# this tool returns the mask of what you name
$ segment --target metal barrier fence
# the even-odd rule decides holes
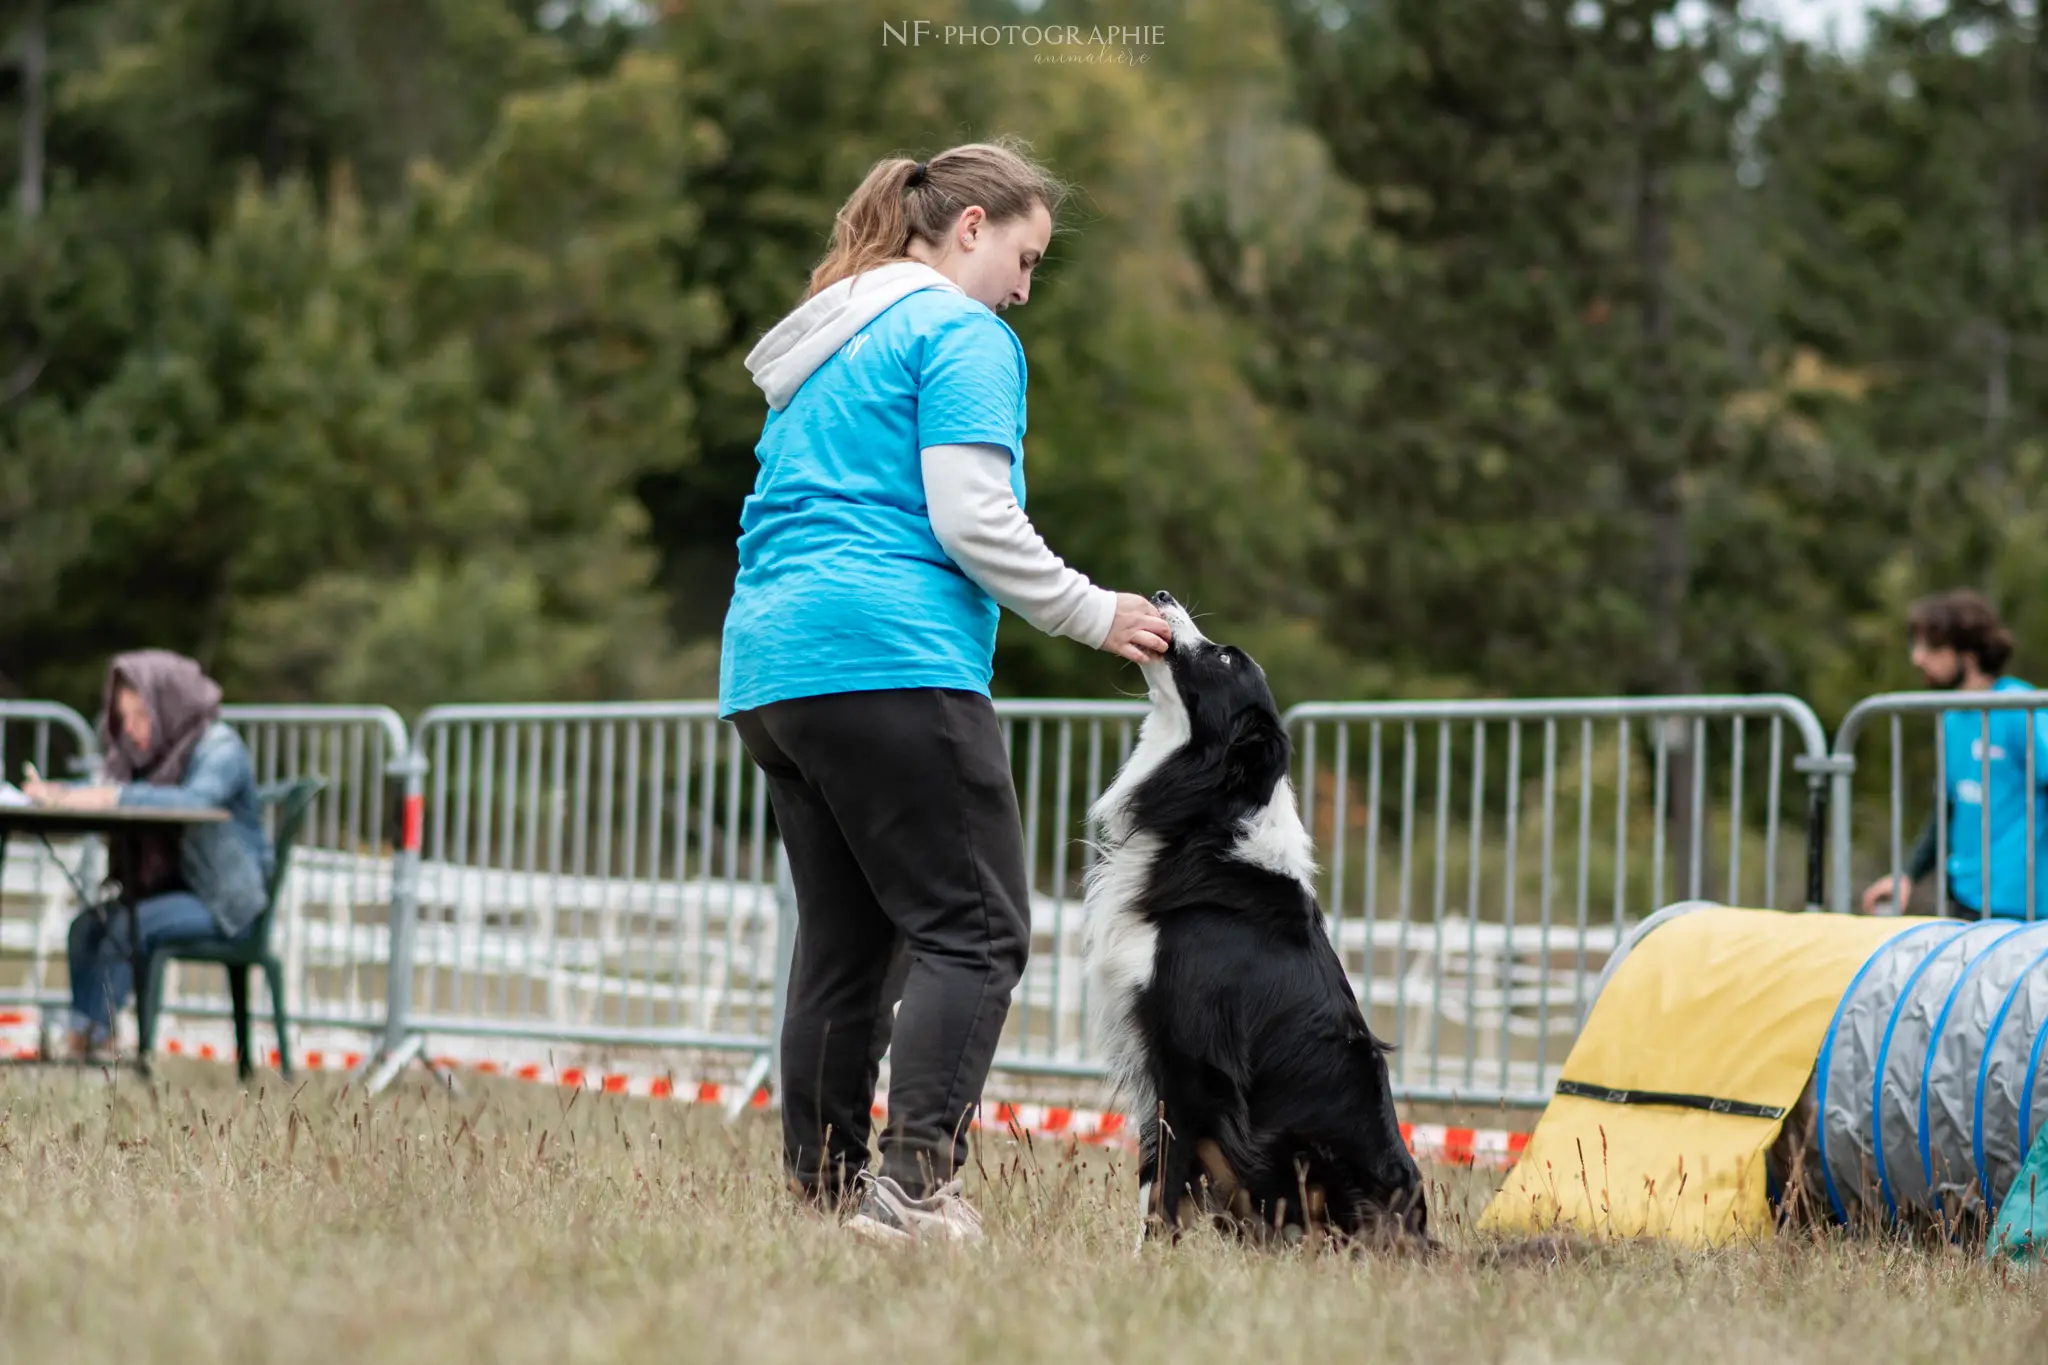
[[[1322,904],[1338,951],[1377,1032],[1397,1048],[1390,1062],[1397,1094],[1410,1099],[1541,1106],[1579,1028],[1601,968],[1631,926],[1670,900],[1712,898],[1748,907],[1817,908],[1825,740],[1817,717],[1794,697],[1756,696],[1303,705],[1290,712],[1299,800],[1319,854]]]
[[[1931,812],[1935,849],[1933,895],[1924,913],[1943,914],[1950,901],[1950,777],[1955,777],[1956,806],[1977,809],[1976,867],[1990,869],[2016,859],[2024,862],[2023,913],[2028,921],[2048,914],[2038,886],[2038,840],[2048,832],[2048,805],[2044,805],[2040,784],[2048,778],[2048,717],[2036,718],[2036,711],[2048,711],[2048,691],[2012,691],[1969,694],[1952,691],[1884,694],[1867,698],[1850,710],[1838,728],[1831,756],[1833,829],[1830,907],[1839,913],[1857,909],[1862,886],[1884,874],[1899,875],[1907,865],[1907,808],[1914,805]],[[1875,771],[1887,777],[1884,825],[1855,819],[1853,802],[1860,766],[1856,754],[1865,732],[1881,721],[1888,722],[1888,765]],[[2011,810],[2000,801],[2023,801],[2023,848],[2016,851],[2008,844],[1994,851],[1993,834],[2001,812]],[[2001,792],[1992,764],[2006,761],[2016,737],[2024,750],[2022,790]],[[1884,851],[1880,860],[1857,859],[1858,834]],[[1906,721],[1930,717],[1933,733],[1906,738]],[[1966,739],[1967,755],[1950,754],[1951,743]]]
[[[315,772],[329,782],[302,839],[276,924],[294,1022],[382,1032],[387,1067],[402,1065],[428,1035],[721,1053],[754,1062],[749,1089],[773,1060],[792,915],[762,776],[710,701],[582,706],[454,706],[429,709],[411,732],[385,708],[231,706],[264,782]],[[1873,825],[1852,818],[1854,754],[1863,731],[1884,716],[1892,729],[1890,865],[1901,863],[1905,717],[1959,707],[1956,693],[1872,697],[1846,718],[1831,755],[1811,709],[1787,696],[1309,704],[1290,711],[1297,795],[1319,854],[1321,895],[1335,944],[1377,1031],[1394,1043],[1396,1088],[1407,1099],[1541,1105],[1609,954],[1632,925],[1672,899],[1711,897],[1740,905],[1821,908],[1824,834],[1833,831],[1831,908],[1846,910]],[[1102,1073],[1082,959],[1088,809],[1130,752],[1146,703],[998,702],[1019,798],[1030,870],[1032,951],[996,1060],[1005,1072],[1085,1079]],[[15,848],[0,889],[0,1002],[62,1004],[52,979],[73,905],[63,868],[34,847]],[[47,772],[89,766],[96,746],[84,718],[46,703],[0,703],[0,772],[17,779],[24,758]],[[167,1009],[210,1017],[227,1011],[216,971],[169,982]],[[1988,737],[1995,712],[2048,709],[2048,692],[1973,698]]]
[[[765,783],[713,702],[594,705],[432,707],[417,722],[413,745],[424,774],[424,835],[413,912],[393,911],[401,937],[390,1039],[423,1034],[765,1054],[770,1039],[776,981],[776,900]]]
[[[0,780],[19,784],[26,766],[32,765],[46,778],[58,779],[86,775],[98,754],[97,736],[91,723],[70,707],[51,702],[27,700],[0,700]]]
[[[61,961],[75,904],[74,882],[89,887],[97,884],[101,864],[93,858],[94,845],[75,840],[53,841],[48,848],[39,840],[17,837],[8,844],[0,875],[0,1006],[60,1007],[69,997],[52,978],[51,964]],[[99,752],[93,725],[68,706],[42,701],[0,700],[0,779],[19,786],[28,765],[48,779],[88,776]]]

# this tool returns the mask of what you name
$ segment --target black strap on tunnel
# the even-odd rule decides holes
[[[1560,1079],[1555,1086],[1557,1094],[1622,1105],[1661,1105],[1696,1109],[1710,1112],[1781,1121],[1789,1113],[1787,1109],[1716,1097],[1643,1090],[1625,1090]]]

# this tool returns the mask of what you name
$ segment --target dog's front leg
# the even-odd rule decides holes
[[[1139,1227],[1136,1245],[1139,1250],[1162,1224],[1171,1240],[1177,1242],[1180,1233],[1178,1196],[1186,1182],[1187,1157],[1166,1121],[1163,1105],[1158,1105],[1154,1114],[1140,1129],[1139,1154]]]
[[[1134,1255],[1142,1254],[1143,1247],[1150,1238],[1158,1215],[1157,1182],[1163,1139],[1163,1114],[1156,1112],[1141,1123],[1139,1130],[1137,1227],[1133,1245]]]

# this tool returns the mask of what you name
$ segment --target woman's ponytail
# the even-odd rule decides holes
[[[812,273],[806,298],[842,279],[904,257],[912,237],[912,227],[905,200],[911,189],[909,182],[923,164],[907,158],[894,158],[877,163],[837,213],[829,252]]]
[[[912,241],[921,239],[936,247],[961,212],[972,204],[980,206],[993,224],[1014,221],[1041,204],[1054,216],[1070,190],[1025,154],[1022,143],[1007,139],[955,147],[924,161],[893,157],[876,163],[837,214],[828,252],[811,273],[806,299],[839,281],[906,257]]]

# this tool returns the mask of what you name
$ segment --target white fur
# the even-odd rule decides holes
[[[1241,837],[1231,853],[1237,859],[1298,880],[1313,893],[1313,881],[1316,869],[1312,839],[1300,818],[1290,780],[1283,776],[1266,808],[1244,823]]]
[[[1168,667],[1163,661],[1143,665],[1153,708],[1140,725],[1137,743],[1113,782],[1091,807],[1090,817],[1099,856],[1086,881],[1084,950],[1097,1039],[1107,1062],[1113,1092],[1141,1122],[1155,1104],[1132,1011],[1137,999],[1152,980],[1157,932],[1137,908],[1158,852],[1158,841],[1131,829],[1129,805],[1138,785],[1190,738],[1189,719]]]
[[[1109,1069],[1112,1090],[1142,1124],[1155,1103],[1134,1012],[1137,1000],[1152,980],[1156,953],[1157,929],[1136,909],[1158,850],[1158,840],[1142,833],[1109,852],[1092,868],[1087,890],[1085,950],[1097,1038]]]
[[[1168,665],[1162,660],[1142,665],[1153,710],[1141,722],[1135,746],[1110,786],[1089,809],[1098,840],[1112,846],[1120,844],[1130,835],[1128,805],[1137,787],[1173,753],[1189,742],[1191,730],[1189,718]]]

